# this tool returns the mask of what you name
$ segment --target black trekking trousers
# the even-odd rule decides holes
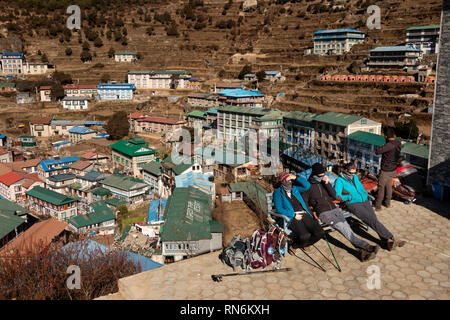
[[[382,240],[391,239],[393,236],[391,232],[379,221],[368,199],[364,202],[357,203],[347,204],[347,209],[351,212],[365,223],[377,233]]]
[[[319,240],[324,237],[325,234],[322,228],[315,219],[311,217],[308,213],[302,214],[303,218],[300,220],[295,219],[295,217],[290,221],[289,229],[293,231],[294,235],[293,241],[301,248],[309,246],[315,243]]]

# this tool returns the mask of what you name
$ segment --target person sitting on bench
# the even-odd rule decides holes
[[[334,186],[336,195],[346,202],[346,206],[348,210],[374,230],[378,235],[386,248],[390,251],[397,247],[402,247],[406,242],[401,240],[396,240],[390,231],[378,220],[373,208],[368,198],[368,194],[361,183],[356,173],[356,167],[353,163],[349,163],[343,166],[343,170],[338,178],[337,178]]]
[[[324,232],[320,225],[313,217],[309,211],[300,193],[309,189],[310,185],[306,179],[300,176],[298,177],[294,175],[284,172],[279,175],[281,186],[275,190],[273,195],[275,207],[278,213],[282,214],[290,219],[288,228],[294,232],[294,241],[293,248],[307,248],[315,243],[324,236]]]
[[[337,196],[335,191],[329,182],[328,178],[325,174],[325,168],[319,163],[315,163],[312,167],[311,175],[308,181],[312,186],[306,191],[301,194],[306,204],[313,207],[317,219],[328,225],[332,228],[338,231],[359,250],[360,257],[361,261],[366,261],[374,258],[380,246],[374,246],[370,245],[365,241],[357,237],[346,220],[341,210],[337,207],[333,201],[336,200],[341,201],[341,198]]]

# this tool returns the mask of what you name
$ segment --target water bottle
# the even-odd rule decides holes
[[[275,252],[274,251],[272,245],[270,245],[267,251],[268,254],[271,255]]]
[[[285,254],[285,250],[282,248],[279,249],[281,255],[284,255]]]

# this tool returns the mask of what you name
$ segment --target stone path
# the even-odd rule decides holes
[[[99,298],[103,299],[236,299],[288,299],[410,299],[450,299],[450,283],[450,236],[448,231],[450,226],[450,206],[431,199],[424,199],[421,205],[405,205],[400,202],[393,201],[392,207],[377,214],[381,222],[397,237],[407,240],[407,245],[390,252],[381,248],[374,260],[362,263],[353,255],[346,250],[342,244],[352,246],[337,232],[330,233],[333,238],[331,246],[342,269],[340,273],[314,249],[309,254],[328,270],[324,272],[304,261],[312,262],[299,249],[296,254],[305,261],[290,255],[285,260],[282,266],[294,268],[289,272],[261,274],[225,278],[219,283],[211,281],[211,274],[232,272],[232,269],[222,264],[218,259],[218,252],[207,254],[119,280],[119,293]],[[368,289],[367,282],[370,275],[367,271],[369,266],[377,266],[380,271],[380,289]],[[325,241],[321,241],[316,245],[327,257],[332,258]],[[372,229],[365,238],[371,243],[379,239]]]

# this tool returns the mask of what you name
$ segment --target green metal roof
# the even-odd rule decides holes
[[[161,239],[163,242],[172,241],[186,241],[190,240],[195,241],[203,239],[211,239],[211,196],[194,187],[190,186],[189,187],[175,188],[173,193],[168,199],[164,213],[164,227],[161,233]],[[219,230],[218,225],[213,225],[213,231]]]
[[[6,199],[0,199],[0,213],[4,213],[16,215],[23,215],[30,212],[30,211],[11,201]]]
[[[139,189],[147,186],[144,182],[143,180],[132,177],[121,175],[110,175],[105,178],[101,183],[104,185],[113,187],[119,189],[129,191]]]
[[[68,219],[68,222],[77,228],[80,228],[96,224],[102,223],[107,221],[114,220],[116,217],[108,207],[104,201],[100,201],[89,204],[93,212],[83,215],[81,215]]]
[[[312,120],[318,116],[320,116],[317,114],[308,112],[296,111],[291,111],[284,114],[283,118],[288,119],[292,119],[299,120],[307,122],[312,122]]]
[[[223,233],[224,226],[223,224],[219,222],[214,220],[210,220],[210,232],[213,233]]]
[[[407,30],[411,30],[424,29],[431,29],[440,28],[440,26],[438,25],[432,25],[428,26],[419,26],[407,28]]]
[[[142,171],[145,171],[153,175],[158,177],[161,176],[161,169],[162,165],[161,162],[151,161],[153,162],[146,163],[143,165],[142,166]]]
[[[109,146],[115,151],[117,151],[128,156],[133,157],[155,154],[157,152],[153,149],[148,147],[148,144],[143,140],[134,138],[127,141],[125,140],[121,140]]]
[[[172,158],[170,154],[169,156],[165,158],[162,162],[163,164],[167,163],[171,163],[175,165],[174,166],[171,168],[173,172],[177,175],[181,174],[183,172],[191,167],[193,163],[192,162],[188,163],[184,163],[178,164],[176,166],[175,164],[172,160]]]
[[[25,222],[25,219],[16,215],[7,213],[0,213],[0,240],[18,227]]]
[[[75,174],[71,173],[64,173],[62,174],[54,175],[48,178],[50,181],[55,182],[60,182],[72,179],[75,179]]]
[[[98,196],[105,196],[112,195],[112,192],[110,190],[103,187],[98,187],[92,190],[92,194]]]
[[[228,189],[229,187],[230,192],[242,192],[256,204],[266,215],[268,211],[268,207],[266,194],[268,193],[263,187],[256,182],[239,182],[237,183],[230,183]]]
[[[15,87],[15,83],[0,83],[0,87]]]
[[[107,204],[117,208],[118,206],[122,205],[126,205],[127,203],[127,202],[116,197],[111,197],[113,198],[106,199],[105,201]]]
[[[347,136],[347,138],[352,140],[359,141],[359,142],[373,145],[377,146],[381,146],[385,144],[386,140],[384,136],[368,132],[362,131],[357,131]]]
[[[39,199],[50,203],[54,205],[62,205],[70,203],[77,201],[75,198],[69,197],[63,194],[47,189],[43,188],[39,186],[35,186],[30,191],[26,192],[27,195],[32,196]]]
[[[342,126],[347,126],[353,123],[362,119],[363,117],[355,115],[345,114],[346,113],[331,112],[327,112],[327,113],[319,115],[313,119],[315,121],[327,123]]]
[[[185,116],[190,117],[192,117],[206,119],[206,112],[205,112],[198,110],[194,110],[186,114],[185,115]]]
[[[409,142],[405,142],[402,146],[401,152],[404,153],[418,157],[428,159],[429,155],[429,146],[426,145],[422,145]]]

